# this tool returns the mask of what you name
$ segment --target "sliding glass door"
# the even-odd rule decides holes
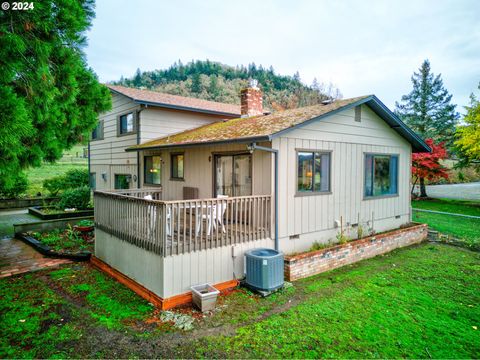
[[[219,195],[236,196],[247,196],[252,194],[252,161],[251,154],[240,154],[236,155],[215,155],[215,196]]]

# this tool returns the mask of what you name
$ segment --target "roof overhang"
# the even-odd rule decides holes
[[[157,102],[146,101],[140,99],[136,99],[112,88],[108,87],[110,91],[128,98],[137,104],[155,107],[186,111],[193,112],[209,114],[222,116],[237,117],[241,115],[238,113],[234,113],[217,111],[197,108],[184,106],[175,105]]]
[[[368,106],[380,117],[395,131],[408,141],[412,146],[412,150],[414,153],[431,152],[431,148],[412,130],[404,123],[391,111],[374,95],[370,95],[370,96],[337,109],[305,121],[295,126],[291,127],[270,135],[270,140],[293,130],[300,128],[314,122],[330,116],[348,109],[364,104]]]
[[[370,95],[362,99],[337,109],[305,121],[297,125],[285,129],[269,135],[210,141],[185,143],[165,144],[146,147],[127,148],[126,151],[138,151],[162,149],[182,148],[238,143],[245,143],[266,141],[270,141],[284,134],[307,125],[348,109],[364,104],[368,106],[392,128],[411,144],[413,153],[431,152],[431,148],[412,130],[405,124],[374,95]]]
[[[156,150],[165,149],[172,149],[185,148],[206,146],[217,145],[234,144],[243,143],[248,144],[254,142],[258,142],[271,141],[271,136],[259,136],[257,137],[248,137],[222,140],[203,142],[180,143],[178,144],[165,144],[148,147],[134,148],[127,148],[125,151],[129,152],[140,151]]]

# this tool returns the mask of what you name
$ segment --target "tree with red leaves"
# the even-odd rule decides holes
[[[436,144],[434,143],[433,139],[426,139],[425,142],[433,151],[429,153],[416,153],[412,154],[412,174],[416,177],[412,189],[412,193],[418,180],[420,180],[420,197],[427,197],[425,185],[425,179],[434,180],[441,178],[448,179],[448,169],[439,162],[447,157],[447,153],[443,142]]]

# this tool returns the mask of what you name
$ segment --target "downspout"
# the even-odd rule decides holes
[[[91,162],[90,157],[91,159],[90,148],[90,141],[89,139],[87,147],[88,157],[88,166],[89,182],[89,186],[91,190],[93,190],[91,184],[91,179],[90,181],[91,173]],[[96,178],[95,180],[95,187],[96,185]]]
[[[137,120],[136,118],[137,124],[137,129],[136,144],[139,145],[141,140],[141,136],[140,131],[141,131],[140,126],[140,115],[141,111],[142,111],[148,107],[148,105],[141,105],[141,109],[137,111]],[[137,189],[141,189],[140,174],[140,151],[137,151]]]
[[[274,200],[275,204],[274,208],[275,226],[275,235],[274,242],[275,250],[279,251],[278,230],[278,150],[262,146],[258,146],[256,143],[252,143],[246,147],[252,154],[254,150],[259,150],[268,152],[273,153],[274,157]]]

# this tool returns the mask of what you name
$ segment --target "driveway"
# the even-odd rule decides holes
[[[434,198],[442,198],[464,200],[476,200],[480,201],[480,182],[473,183],[456,184],[436,185],[426,186],[427,194],[428,196]]]

